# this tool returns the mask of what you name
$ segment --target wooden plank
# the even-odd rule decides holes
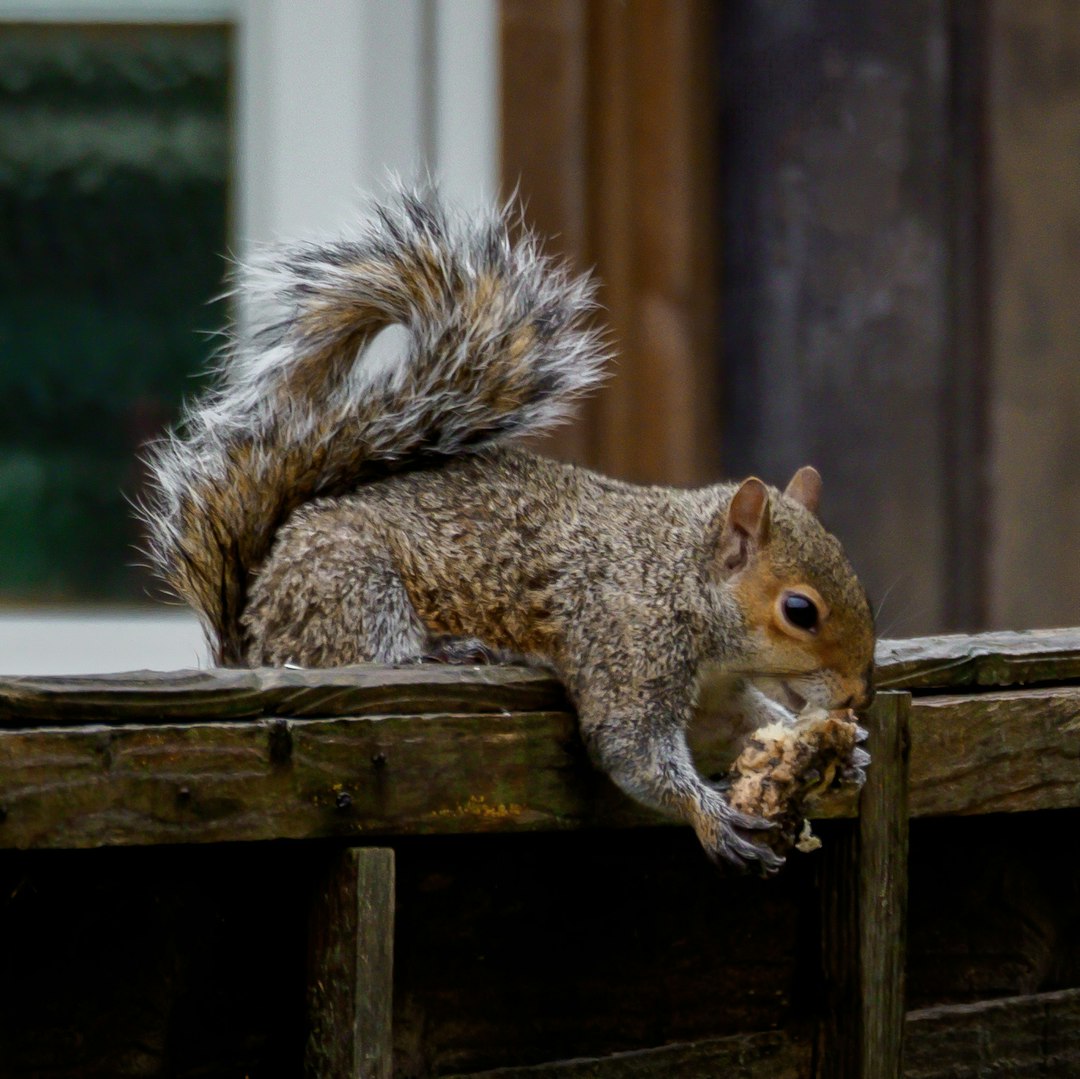
[[[672,4],[602,0],[584,5],[573,0],[501,0],[503,190],[521,194],[529,223],[581,268],[596,267],[600,297],[618,356],[608,388],[584,406],[581,420],[544,441],[544,447],[622,478],[644,481],[703,482],[716,478],[718,449],[715,397],[714,262],[713,134],[718,100],[712,80],[712,6],[703,0]]]
[[[394,714],[401,715],[453,711],[499,714],[569,708],[564,690],[555,677],[539,670],[506,666],[456,667],[426,664],[392,667],[371,664],[323,670],[264,669],[248,670],[221,669],[169,672],[141,671],[95,676],[0,678],[0,728],[88,721],[99,723],[238,720],[268,716],[304,717]]]
[[[1080,680],[1080,627],[1017,632],[996,632],[973,635],[950,635],[899,640],[882,640],[877,643],[875,681],[879,689],[905,689],[920,691],[1012,686]]]
[[[1080,988],[959,1005],[928,1008],[908,1013],[906,1079],[977,1079],[988,1075],[998,1079],[1073,1079],[1080,1074]]]
[[[0,733],[0,846],[25,848],[398,834],[550,829],[579,826],[587,820],[608,825],[655,822],[657,818],[626,798],[586,763],[572,716],[566,713],[516,713],[498,717],[450,716],[248,721],[244,723],[64,728]]]
[[[389,849],[351,848],[336,854],[315,896],[310,926],[308,1003],[309,1033],[304,1065],[306,1079],[390,1079],[392,1072],[392,1018],[394,902],[394,851]]]
[[[828,830],[821,856],[818,893],[821,906],[821,963],[823,986],[814,1079],[900,1079],[904,1011],[905,921],[907,886],[907,725],[910,697],[904,693],[879,693],[865,721],[870,734],[867,744],[873,760],[861,795],[859,821]]]
[[[510,1067],[471,1073],[467,1079],[713,1079],[718,1075],[728,1079],[801,1079],[808,1074],[811,1056],[810,1040],[779,1031],[727,1037],[614,1054],[606,1057],[571,1060],[523,1067]],[[463,1074],[451,1079],[466,1079]]]
[[[426,663],[392,668],[372,664],[323,670],[270,669],[157,672],[140,671],[90,676],[0,677],[0,729],[92,722],[102,724],[232,721],[270,716],[311,717],[459,712],[477,715],[569,709],[565,690],[548,671],[510,666],[452,667]],[[937,690],[1060,682],[1080,679],[1080,628],[933,637],[878,642],[876,680],[879,689]]]
[[[1047,1079],[1073,1079],[1080,1071],[1080,989],[908,1012],[905,1022],[907,1057],[902,1074],[907,1079],[979,1079],[992,1074],[997,1079],[1027,1079],[1034,1074]],[[469,1074],[468,1079],[673,1079],[708,1079],[721,1074],[727,1079],[798,1079],[811,1074],[812,1056],[809,1040],[794,1031],[777,1031],[618,1054],[602,1058],[564,1061],[526,1067],[504,1068]]]
[[[1080,306],[1077,302],[1077,282],[1080,278],[1080,153],[1080,27],[1075,0],[997,0],[986,6],[989,66],[987,148],[990,232],[989,293],[984,301],[990,326],[988,377],[993,388],[990,423],[990,531],[989,626],[1053,625],[1073,621],[1080,606],[1077,539],[1080,534],[1080,383],[1076,373],[1080,351]]]
[[[824,474],[824,513],[862,572],[871,596],[886,599],[881,621],[895,633],[944,629],[950,582],[947,514],[948,428],[954,419],[927,402],[943,402],[948,381],[951,223],[946,196],[952,122],[949,56],[950,5],[943,0],[897,3],[892,0],[825,0],[808,4],[753,2],[717,4],[722,13],[717,60],[723,83],[722,288],[726,407],[723,425],[725,471],[785,483],[795,468],[811,462]]]
[[[589,200],[590,254],[601,282],[600,296],[619,357],[611,378],[591,409],[595,440],[593,464],[606,473],[634,481],[685,484],[715,481],[719,474],[715,296],[716,201],[714,134],[719,117],[713,48],[715,5],[699,0],[665,5],[654,0],[628,5],[621,0],[602,0],[586,6],[590,16],[590,141]]]
[[[500,0],[500,133],[502,197],[518,197],[525,208],[527,223],[544,239],[545,249],[570,260],[580,272],[590,268],[587,176],[590,152],[587,103],[589,95],[588,7],[575,0]],[[596,402],[586,401],[577,419],[537,441],[540,449],[562,459],[595,465],[595,438],[590,416]]]
[[[929,697],[916,700],[911,717],[910,807],[913,816],[1009,812],[1068,807],[1080,804],[1080,686],[1021,691],[1009,690],[968,697],[956,696]]]
[[[0,731],[0,847],[54,847],[341,836],[639,826],[663,820],[625,797],[588,763],[570,712],[513,713],[502,715],[425,715],[110,726],[92,725]],[[1020,811],[1080,805],[1080,686],[915,699],[911,715],[910,809],[915,816]],[[856,808],[851,793],[840,792],[819,800],[810,811],[817,818],[851,816]],[[723,768],[705,737],[696,746],[696,758],[706,775]]]
[[[817,894],[820,906],[820,970],[822,979],[812,1079],[858,1079],[861,1062],[862,1017],[859,978],[859,837],[857,821],[844,821],[822,832],[823,848],[819,853]]]
[[[858,897],[859,919],[859,976],[861,1015],[861,1079],[901,1079],[905,1004],[906,917],[908,881],[908,727],[910,696],[900,693],[879,694],[868,718],[872,762],[860,800]]]
[[[951,2],[949,9],[950,152],[941,177],[948,199],[948,330],[943,433],[944,455],[949,464],[944,471],[947,578],[943,627],[985,627],[991,599],[988,579],[991,521],[987,508],[992,502],[987,472],[990,383],[988,359],[990,315],[987,298],[993,283],[988,253],[993,226],[987,213],[986,96],[987,75],[986,50],[987,5]]]

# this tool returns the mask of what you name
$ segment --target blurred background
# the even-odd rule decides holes
[[[230,310],[218,301],[228,256],[275,237],[334,231],[393,170],[408,178],[430,169],[452,201],[477,206],[517,190],[551,249],[598,273],[619,357],[611,384],[542,449],[633,481],[696,484],[754,473],[777,485],[808,461],[825,475],[824,519],[843,539],[876,604],[885,636],[1080,623],[1080,6],[1073,0],[377,0],[0,0],[0,672],[14,673],[192,666],[205,656],[192,617],[161,605],[135,551],[139,538],[127,503],[141,490],[138,447],[175,418],[181,397],[194,393]]]

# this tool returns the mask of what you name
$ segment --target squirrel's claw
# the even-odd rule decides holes
[[[717,837],[716,846],[706,849],[706,853],[715,864],[725,863],[741,870],[748,870],[752,865],[757,865],[765,876],[777,872],[785,862],[784,857],[778,854],[766,845],[754,842],[732,830]]]
[[[860,788],[866,783],[866,773],[864,769],[857,767],[846,767],[839,774],[841,783],[847,785],[852,785]]]
[[[729,827],[752,831],[768,831],[773,830],[777,827],[776,823],[765,818],[744,813],[727,806],[723,816]]]
[[[839,778],[842,783],[860,788],[866,783],[866,768],[871,762],[871,756],[867,751],[859,746],[855,746],[851,751],[839,772]]]
[[[760,833],[774,830],[778,824],[764,818],[747,814],[734,809],[723,799],[712,800],[708,815],[697,820],[696,825],[699,838],[710,859],[717,863],[726,863],[743,870],[752,865],[758,865],[764,873],[775,873],[784,863],[785,859],[760,840]]]

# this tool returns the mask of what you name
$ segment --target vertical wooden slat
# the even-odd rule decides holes
[[[394,853],[392,849],[351,848],[336,855],[316,894],[310,927],[308,1004],[309,1034],[304,1068],[307,1079],[390,1079],[392,1067],[392,1043],[391,1039],[394,906]]]
[[[983,627],[987,621],[990,505],[986,464],[988,407],[989,247],[986,178],[986,4],[955,3],[950,6],[950,70],[951,150],[943,177],[947,187],[951,238],[948,279],[951,286],[949,340],[946,356],[946,422],[943,429],[946,466],[943,477],[946,490],[945,539],[946,574],[942,628],[972,631]]]
[[[907,722],[910,697],[907,693],[880,693],[867,719],[871,764],[861,799],[859,820],[829,828],[820,874],[821,934],[823,989],[822,1008],[816,1048],[815,1079],[900,1079],[902,1072],[907,876]]]
[[[569,259],[582,272],[592,264],[588,249],[588,110],[589,88],[588,55],[588,6],[575,0],[500,0],[501,173],[504,198],[517,193],[525,207],[527,222],[546,240],[545,249]],[[588,405],[577,420],[544,439],[538,448],[567,460],[584,463],[592,460]]]
[[[858,820],[837,822],[829,827],[818,826],[824,842],[818,874],[821,927],[821,962],[822,990],[815,1050],[813,1079],[859,1079],[861,1035],[859,965],[859,891]]]
[[[1077,0],[999,0],[987,6],[990,69],[989,142],[992,284],[987,302],[991,323],[993,529],[989,594],[991,629],[1074,624],[1080,604],[1080,308],[1080,23]]]
[[[677,4],[648,0],[629,5],[613,0],[603,0],[590,6],[593,22],[592,70],[594,91],[591,185],[591,246],[620,356],[615,372],[595,411],[598,439],[596,463],[607,472],[644,482],[699,483],[718,477],[719,449],[716,404],[719,368],[714,319],[715,294],[713,152],[717,95],[711,67],[712,8],[698,0]]]
[[[859,833],[859,952],[861,1012],[861,1079],[901,1079],[903,1030],[905,1014],[905,962],[908,861],[908,714],[910,695],[902,693],[880,694],[870,714],[870,749],[872,761],[860,802]]]
[[[724,86],[722,225],[725,467],[738,476],[753,472],[782,485],[796,467],[813,462],[825,475],[823,509],[876,600],[890,593],[882,618],[891,635],[942,630],[950,575],[946,561],[948,498],[946,445],[948,373],[950,224],[944,179],[951,135],[948,47],[948,3],[828,0],[805,5],[749,0],[722,6],[719,60]]]
[[[551,249],[570,256],[581,269],[595,267],[601,285],[600,298],[618,357],[608,386],[584,408],[578,425],[544,442],[541,448],[630,480],[687,483],[717,479],[719,439],[715,388],[719,382],[713,310],[715,292],[712,163],[717,100],[711,75],[712,6],[704,0],[673,4],[657,1],[502,0],[503,177],[505,193],[520,190],[531,226],[552,239]]]

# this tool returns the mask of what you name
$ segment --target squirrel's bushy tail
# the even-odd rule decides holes
[[[264,559],[277,529],[297,506],[319,495],[339,493],[398,467],[464,453],[546,428],[563,419],[572,400],[600,380],[605,357],[601,336],[587,321],[593,304],[591,284],[542,257],[532,234],[511,242],[506,211],[479,220],[453,217],[435,197],[404,192],[379,205],[356,238],[324,244],[304,243],[268,249],[239,267],[234,281],[246,325],[225,351],[216,388],[188,408],[180,427],[149,451],[150,492],[139,511],[148,529],[150,563],[170,588],[198,611],[219,664],[242,664],[244,655],[240,618],[246,598],[248,576]],[[399,325],[407,339],[402,355],[391,361],[373,356],[366,348],[382,328]]]

